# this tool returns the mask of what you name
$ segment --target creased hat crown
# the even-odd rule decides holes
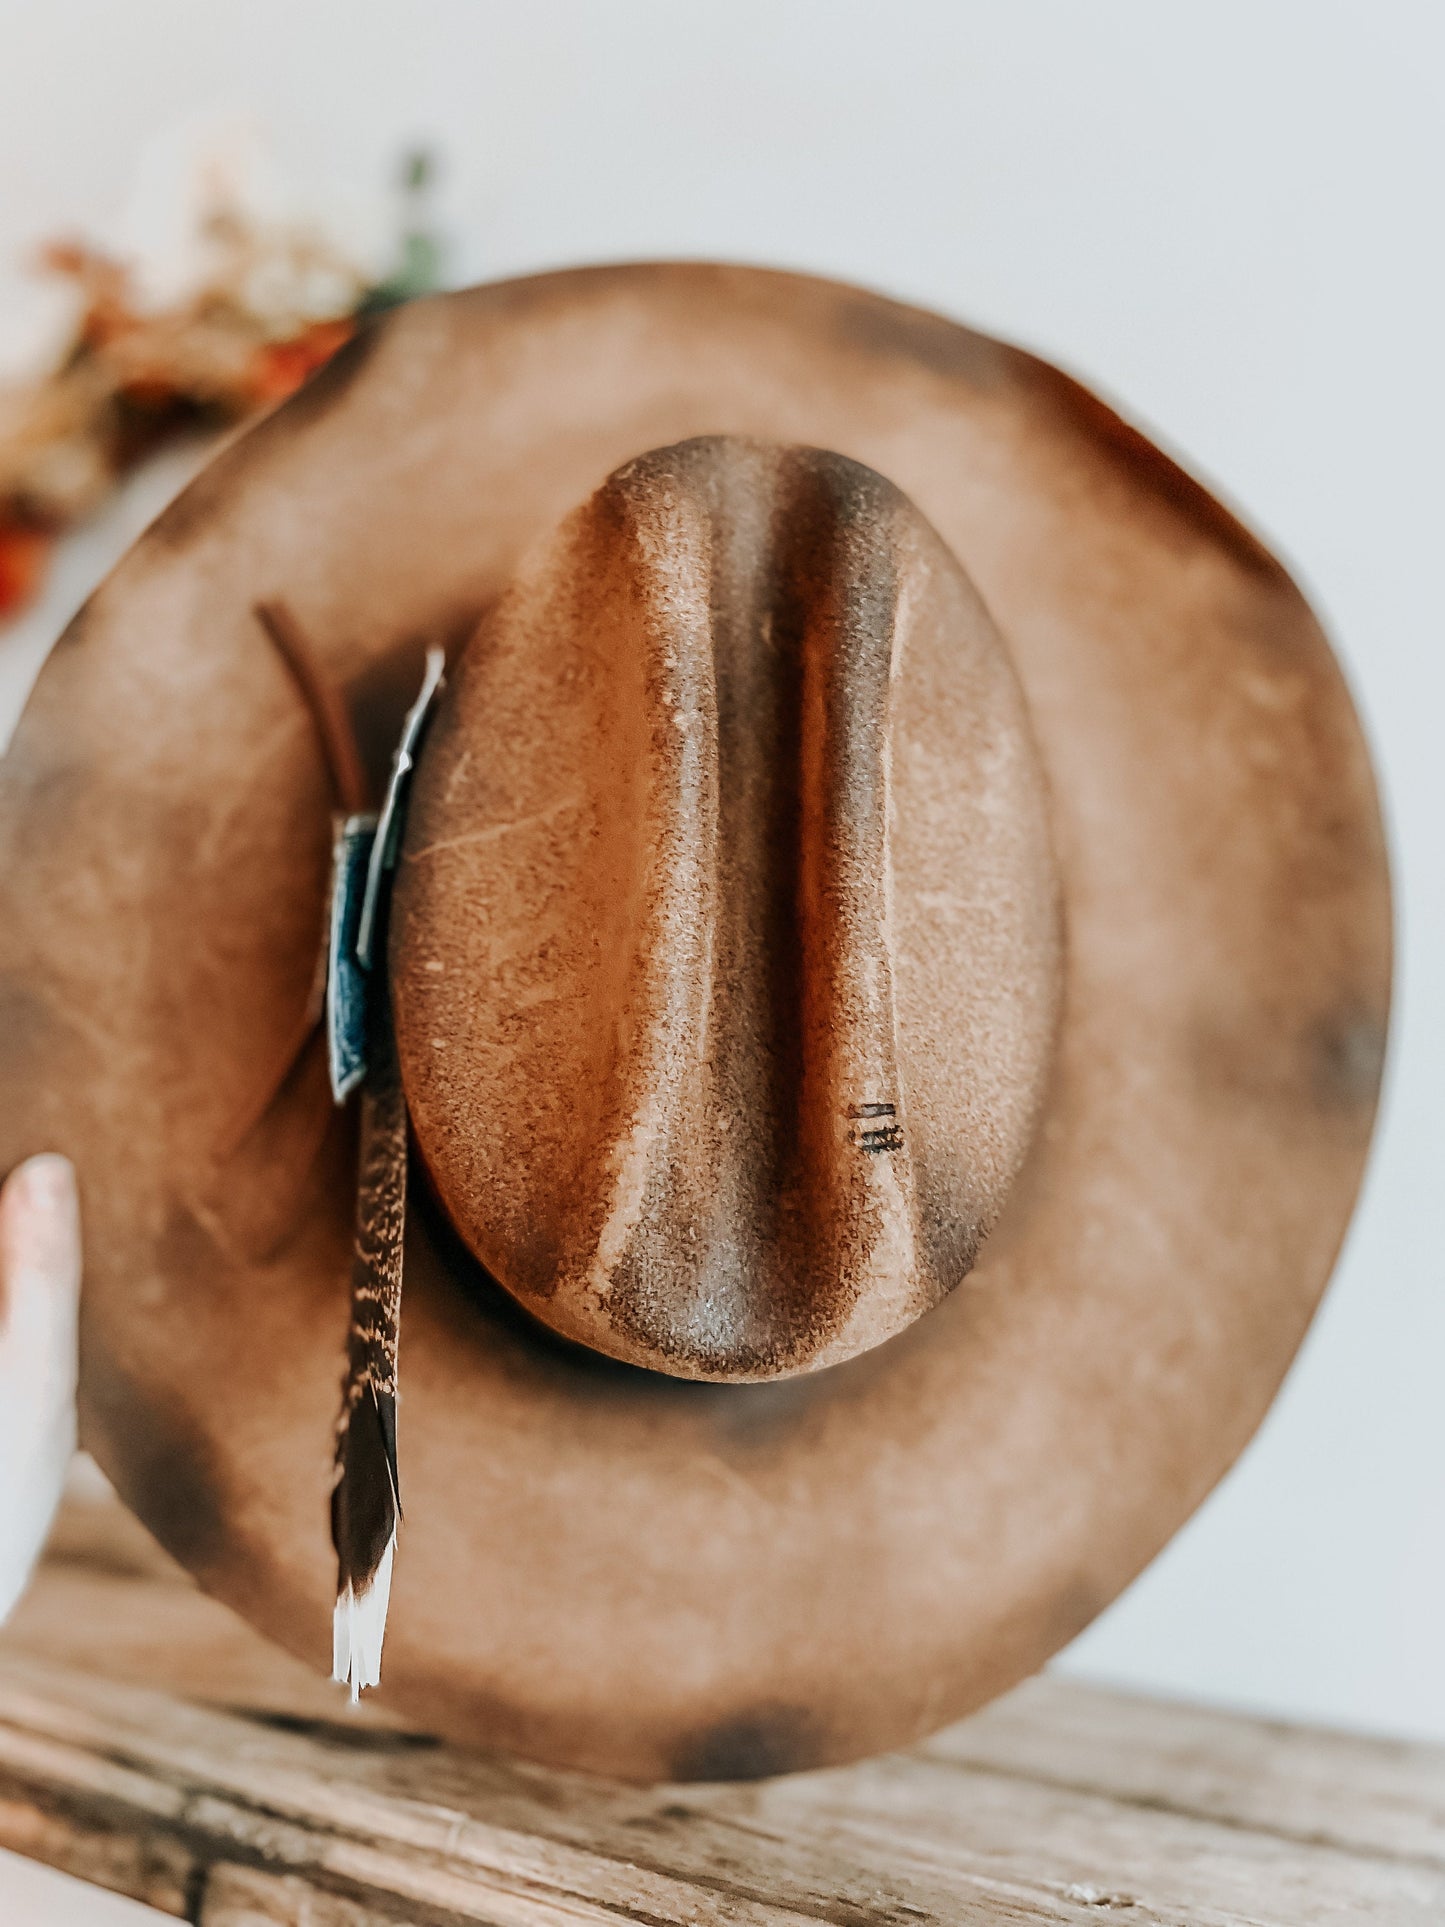
[[[688,1377],[761,1378],[828,1364],[885,1339],[945,1295],[967,1271],[1026,1150],[1049,1058],[1060,970],[1056,894],[1042,779],[1008,652],[959,563],[907,498],[873,470],[834,454],[714,437],[655,451],[622,467],[529,558],[464,655],[419,771],[398,887],[392,962],[403,1073],[420,1149],[448,1213],[477,1256],[514,1295],[559,1332],[609,1353]]]

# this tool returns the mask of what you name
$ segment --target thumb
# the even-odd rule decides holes
[[[81,1260],[78,1200],[74,1168],[62,1156],[44,1155],[29,1159],[10,1174],[0,1191],[0,1622],[6,1617],[23,1590],[43,1544],[75,1445],[78,1312]]]

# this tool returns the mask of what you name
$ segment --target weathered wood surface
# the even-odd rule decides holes
[[[206,1927],[373,1927],[482,1921],[512,1927],[628,1921],[743,1927],[826,1921],[845,1927],[907,1927],[913,1922],[1096,1923],[1106,1919],[1180,1927],[1295,1927],[1296,1923],[1445,1924],[1445,1750],[1309,1732],[1042,1679],[919,1749],[852,1768],[745,1787],[632,1788],[567,1776],[439,1745],[373,1708],[354,1718],[327,1683],[266,1646],[182,1579],[126,1517],[95,1500],[69,1506],[35,1587],[0,1643],[0,1843]]]

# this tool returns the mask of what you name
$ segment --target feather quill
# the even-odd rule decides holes
[[[435,647],[428,651],[422,688],[405,718],[379,820],[353,816],[343,825],[334,888],[328,1022],[333,1088],[339,1102],[358,1081],[361,1087],[360,1152],[347,1369],[338,1429],[332,1500],[332,1536],[339,1564],[333,1627],[333,1676],[349,1686],[353,1702],[379,1679],[400,1511],[396,1434],[399,1336],[408,1166],[408,1125],[387,982],[386,941],[391,877],[398,855],[410,774],[444,671],[444,652]],[[356,1013],[364,1014],[365,1057],[355,1057],[342,1047]],[[363,854],[367,859],[364,888],[355,888]]]
[[[368,1066],[361,1099],[361,1141],[347,1369],[338,1429],[331,1515],[338,1574],[334,1627],[333,1676],[350,1687],[352,1700],[378,1681],[400,1507],[396,1439],[398,1356],[407,1176],[407,1118],[384,979],[374,987],[368,1034]]]

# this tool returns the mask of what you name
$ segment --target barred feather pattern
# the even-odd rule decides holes
[[[334,1676],[350,1686],[353,1702],[364,1688],[378,1683],[397,1529],[400,1519],[396,1440],[398,1350],[407,1180],[407,1116],[383,971],[378,974],[368,1045],[368,1072],[361,1099],[359,1177],[347,1367],[338,1431],[332,1505],[332,1534],[339,1564],[334,1627]]]

